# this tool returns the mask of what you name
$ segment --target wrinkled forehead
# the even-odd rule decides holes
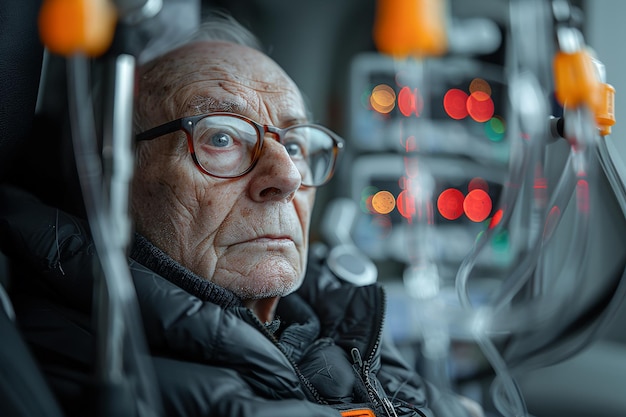
[[[174,51],[140,69],[139,100],[152,100],[169,101],[170,112],[183,114],[171,114],[177,117],[214,111],[225,111],[243,114],[256,119],[268,119],[273,122],[285,118],[305,120],[307,115],[301,93],[291,78],[272,60],[263,53],[245,46],[222,42],[199,41],[185,46]]]

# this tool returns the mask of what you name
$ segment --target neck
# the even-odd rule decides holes
[[[279,297],[271,297],[272,298],[245,300],[244,305],[252,310],[262,323],[266,323],[270,322],[274,319],[276,306],[279,300]]]

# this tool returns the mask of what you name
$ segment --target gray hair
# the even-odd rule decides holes
[[[206,13],[201,20],[193,13],[189,13],[185,22],[175,22],[173,29],[165,23],[160,26],[165,29],[160,34],[155,32],[153,41],[139,54],[138,60],[140,65],[146,63],[166,54],[171,51],[190,43],[197,41],[223,41],[246,46],[263,52],[260,41],[254,34],[226,12],[214,10]],[[191,25],[188,24],[191,19]]]
[[[243,45],[257,50],[262,51],[261,44],[258,38],[251,32],[231,16],[225,13],[214,11],[205,17],[197,29],[190,38],[190,41],[223,41]]]

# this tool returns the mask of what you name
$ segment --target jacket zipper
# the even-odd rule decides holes
[[[303,375],[298,366],[284,351],[282,347],[274,335],[267,330],[264,325],[252,311],[248,308],[247,312],[248,314],[259,329],[283,354],[292,366],[296,375],[318,404],[328,405],[328,402],[324,400],[317,390],[307,378]]]
[[[383,397],[379,394],[369,377],[370,366],[382,340],[382,330],[385,318],[386,302],[386,295],[383,288],[379,287],[379,292],[381,300],[381,307],[377,312],[377,336],[373,345],[369,346],[367,359],[364,363],[358,348],[352,348],[351,353],[354,364],[367,390],[371,401],[375,404],[381,404],[388,417],[398,417],[393,405],[386,395],[383,388]],[[420,410],[413,408],[420,416],[426,417]]]
[[[381,397],[376,388],[372,383],[369,377],[370,364],[373,360],[375,354],[378,349],[382,339],[382,329],[385,317],[386,301],[384,290],[380,287],[379,292],[381,302],[380,307],[377,311],[377,319],[376,323],[377,335],[373,345],[367,349],[369,353],[365,362],[363,362],[360,352],[357,348],[352,348],[351,353],[353,361],[362,380],[365,385],[371,401],[376,405],[381,405],[388,417],[398,417],[393,406],[390,401],[386,396]]]

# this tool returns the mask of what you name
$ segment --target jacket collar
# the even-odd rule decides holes
[[[136,233],[134,243],[131,250],[130,257],[186,291],[202,300],[211,302],[225,308],[233,306],[241,306],[242,302],[234,293],[214,283],[202,278],[178,263],[140,234]]]

